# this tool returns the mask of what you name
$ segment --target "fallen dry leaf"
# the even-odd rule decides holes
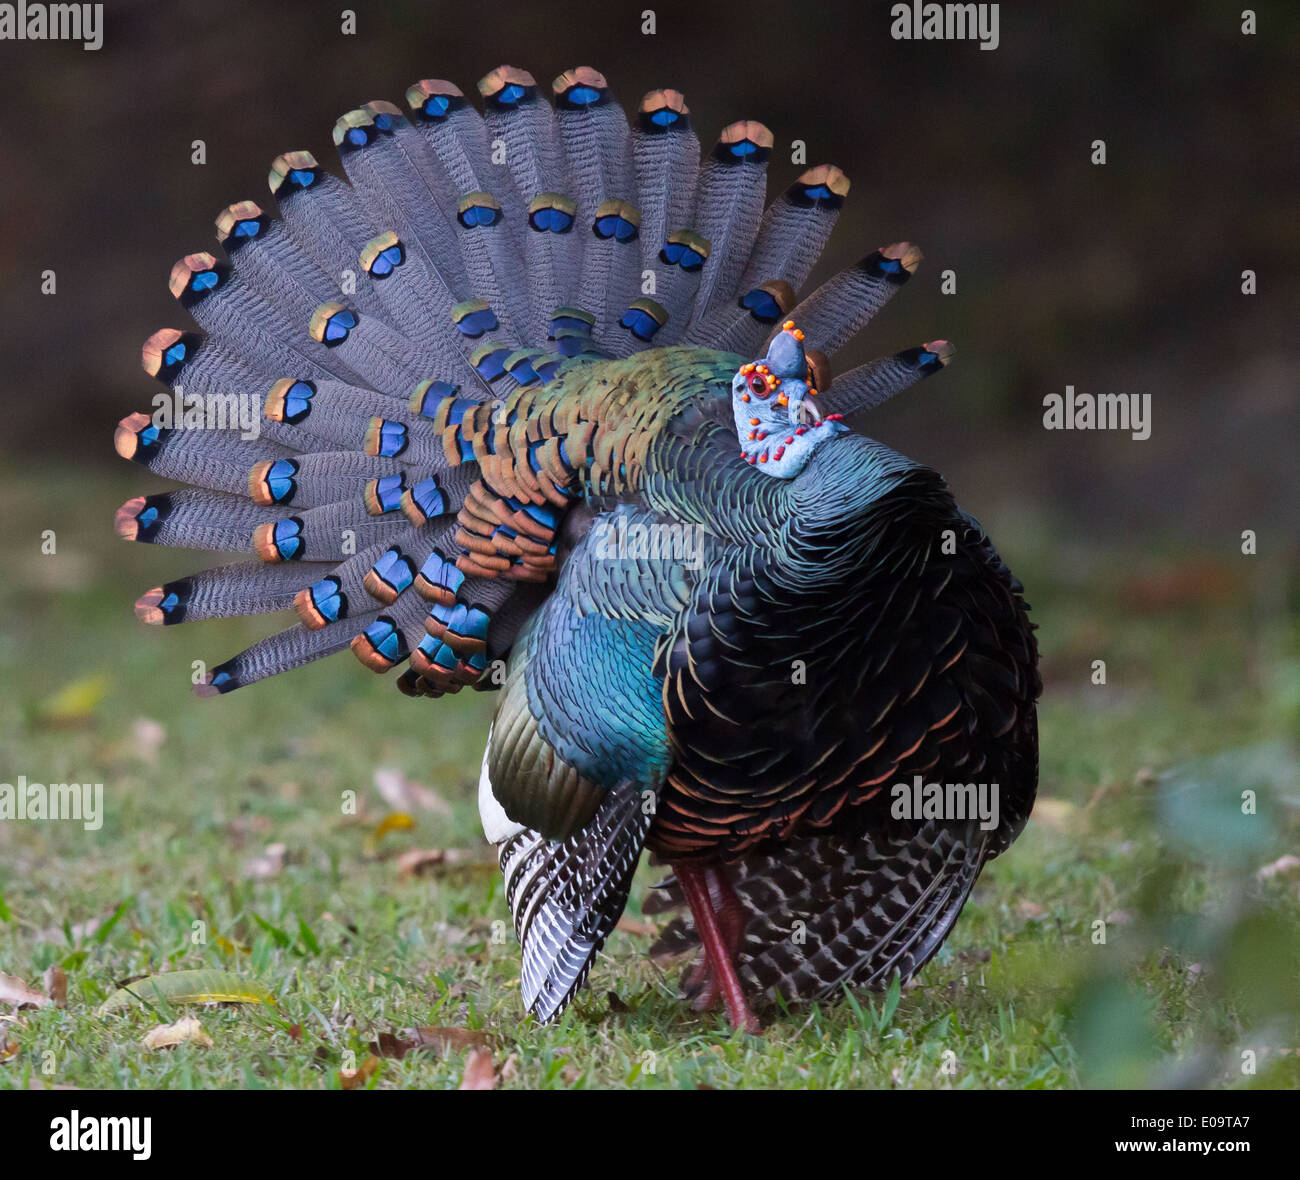
[[[7,1004],[19,1007],[47,1007],[51,1002],[50,998],[42,992],[32,988],[20,979],[0,972],[0,1004]]]
[[[1031,920],[1043,917],[1047,912],[1044,907],[1030,900],[1023,899],[1016,903],[1015,911],[1022,920]]]
[[[59,1008],[66,1008],[67,976],[63,968],[57,965],[53,965],[45,971],[43,978],[43,985],[48,996],[55,1006]]]
[[[452,809],[449,803],[435,791],[403,775],[400,770],[390,767],[380,767],[374,771],[373,782],[376,789],[393,811],[425,810],[446,817],[451,815]]]
[[[491,1054],[488,1050],[472,1049],[467,1057],[459,1090],[491,1090],[495,1088],[495,1073]]]
[[[397,863],[399,870],[403,876],[423,876],[442,869],[449,869],[482,861],[483,857],[477,851],[465,849],[412,849],[398,856]]]
[[[634,935],[645,937],[656,937],[659,933],[659,929],[655,924],[643,921],[624,915],[617,922],[615,929]]]
[[[442,1052],[468,1049],[489,1049],[492,1040],[486,1031],[451,1027],[422,1027],[403,1029],[399,1034],[381,1032],[370,1046],[371,1052],[381,1057],[400,1059],[413,1050],[430,1049]]]
[[[140,717],[132,721],[130,729],[131,750],[138,758],[149,763],[156,763],[159,751],[166,738],[166,728],[159,722],[150,718]]]
[[[213,1046],[213,1041],[204,1030],[198,1019],[192,1016],[184,1016],[172,1024],[158,1025],[143,1037],[144,1048],[151,1050],[157,1050],[173,1048],[188,1042],[200,1048],[209,1048]]]
[[[281,872],[286,862],[287,846],[283,843],[268,844],[261,856],[251,858],[244,863],[244,872],[248,877],[263,879],[273,877]]]
[[[357,1069],[352,1070],[344,1069],[339,1070],[339,1079],[341,1087],[346,1090],[363,1089],[369,1079],[380,1069],[381,1062],[378,1057],[372,1055],[366,1057]]]
[[[0,1040],[0,1062],[7,1062],[16,1056],[20,1049],[19,1041],[7,1041]]]

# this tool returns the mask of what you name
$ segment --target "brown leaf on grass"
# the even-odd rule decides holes
[[[199,1020],[192,1016],[184,1016],[172,1024],[158,1025],[143,1037],[143,1044],[146,1049],[157,1050],[174,1048],[185,1043],[190,1043],[199,1048],[209,1048],[213,1046],[213,1041],[203,1028]]]
[[[626,1014],[631,1012],[631,1008],[621,999],[615,991],[609,990],[607,993],[607,999],[610,1013],[615,1014]]]
[[[391,767],[379,767],[374,771],[373,782],[377,791],[393,811],[404,811],[425,810],[447,818],[453,813],[449,803],[435,791],[407,777],[398,769]]]
[[[1015,909],[1017,916],[1026,921],[1042,918],[1047,912],[1044,907],[1028,899],[1022,899],[1016,903]]]
[[[381,1062],[378,1057],[372,1055],[366,1057],[356,1070],[340,1069],[338,1076],[341,1087],[346,1090],[352,1090],[364,1088],[368,1081],[380,1068]]]
[[[294,1023],[289,1025],[287,1032],[290,1038],[296,1042],[300,1042],[303,1034],[302,1026],[298,1023]]]
[[[66,1008],[67,976],[63,968],[57,965],[52,965],[44,973],[42,982],[47,995],[57,1008]]]
[[[429,875],[442,871],[479,863],[488,863],[481,854],[474,850],[454,849],[412,849],[398,856],[397,863],[400,872],[403,876],[414,877]]]
[[[141,760],[154,765],[158,759],[158,753],[166,738],[166,727],[152,718],[138,717],[131,722],[129,733],[131,752]]]
[[[411,1051],[427,1049],[442,1052],[468,1049],[489,1049],[491,1044],[491,1036],[485,1031],[451,1027],[423,1026],[401,1030],[398,1034],[381,1032],[369,1047],[372,1053],[382,1057],[400,1059]]]
[[[495,1088],[495,1072],[491,1052],[481,1049],[472,1049],[467,1057],[459,1090],[491,1090]]]
[[[1300,871],[1300,858],[1293,855],[1287,854],[1257,870],[1256,878],[1261,881],[1267,880],[1277,876],[1290,877]]]
[[[0,1040],[0,1062],[6,1062],[16,1057],[20,1049],[20,1044],[16,1041],[8,1041]]]
[[[656,937],[660,932],[658,927],[653,923],[643,921],[624,915],[618,921],[615,928],[620,931],[642,937]]]
[[[28,986],[24,981],[13,976],[0,972],[0,1004],[12,1005],[19,1008],[28,1007],[43,1007],[51,1004],[51,999],[44,993]]]
[[[243,865],[245,875],[253,878],[264,879],[276,876],[283,870],[287,856],[287,845],[278,842],[267,845],[262,855],[248,859]]]

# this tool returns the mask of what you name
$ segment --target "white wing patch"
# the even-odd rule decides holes
[[[492,732],[490,727],[483,758],[478,789],[478,802],[481,822],[486,840],[497,846],[523,831],[524,826],[511,820],[495,796],[490,779],[488,767],[488,752],[491,748]]]

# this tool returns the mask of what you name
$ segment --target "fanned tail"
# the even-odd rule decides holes
[[[171,269],[170,290],[202,329],[160,329],[143,346],[144,369],[173,390],[174,418],[129,414],[116,431],[118,453],[188,488],[130,499],[116,515],[124,539],[242,555],[242,559],[147,590],[135,609],[149,625],[294,610],[299,622],[210,671],[202,693],[226,692],[347,647],[379,672],[410,662],[399,686],[415,696],[493,685],[487,664],[507,654],[557,569],[557,534],[582,464],[625,463],[635,444],[603,451],[599,424],[540,392],[576,368],[675,343],[751,353],[790,313],[828,354],[864,325],[914,269],[920,253],[907,244],[886,247],[798,301],[850,187],[833,165],[810,168],[763,212],[772,133],[754,120],[730,124],[703,162],[684,95],[655,89],[638,104],[630,125],[601,73],[583,66],[556,77],[547,96],[527,71],[503,65],[479,81],[482,115],[450,81],[423,79],[405,91],[409,116],[388,101],[370,101],[339,117],[332,130],[347,182],[327,173],[308,151],[290,151],[273,160],[268,178],[279,219],[251,200],[231,204],[217,216],[217,250],[186,255]],[[947,362],[950,348],[939,341],[833,377],[826,355],[809,354],[817,387],[839,413],[868,409]]]

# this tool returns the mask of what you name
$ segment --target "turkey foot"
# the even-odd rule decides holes
[[[691,910],[704,952],[704,960],[688,981],[688,986],[698,986],[705,970],[709,977],[694,1004],[698,1009],[709,1008],[721,995],[733,1027],[755,1034],[761,1032],[761,1026],[748,1007],[733,964],[745,926],[743,911],[721,869],[684,863],[672,866]]]

